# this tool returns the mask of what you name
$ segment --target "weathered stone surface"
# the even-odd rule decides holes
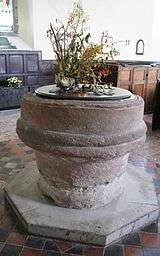
[[[51,237],[64,239],[79,242],[102,245],[107,245],[131,232],[134,232],[146,225],[157,219],[159,214],[159,208],[153,182],[151,176],[141,167],[135,167],[129,164],[128,164],[126,173],[122,174],[119,180],[123,187],[122,193],[106,206],[95,209],[69,209],[55,206],[51,200],[44,196],[39,188],[38,183],[40,176],[34,162],[32,164],[28,165],[24,171],[18,174],[6,188],[6,196],[10,204],[13,208],[20,220],[26,228],[29,233]]]
[[[114,188],[113,184],[119,184],[118,178],[125,172],[129,154],[132,149],[139,146],[144,142],[145,138],[146,127],[143,121],[143,114],[144,104],[142,98],[138,96],[133,96],[129,99],[109,101],[94,101],[62,100],[46,99],[28,93],[23,99],[21,112],[21,116],[17,124],[17,132],[22,141],[35,150],[38,167],[43,178],[41,183],[41,187],[44,193],[53,198],[56,204],[60,206],[74,208],[96,208],[108,204],[114,197],[121,193],[120,185]],[[111,197],[110,188],[113,193]]]

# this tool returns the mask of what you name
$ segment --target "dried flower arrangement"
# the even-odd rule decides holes
[[[90,42],[91,35],[87,31],[86,26],[86,22],[87,18],[82,7],[79,4],[75,3],[74,4],[73,10],[69,16],[67,23],[65,25],[57,19],[55,28],[51,23],[48,32],[47,30],[47,35],[51,41],[54,53],[55,53],[58,66],[58,73],[56,76],[56,81],[57,87],[59,87],[61,92],[66,93],[73,92],[90,92],[98,94],[105,93],[105,89],[109,87],[111,90],[111,84],[107,85],[103,85],[101,78],[108,75],[109,69],[105,68],[97,68],[99,64],[97,63],[103,63],[107,60],[112,59],[119,54],[115,48],[113,39],[107,32],[103,32],[101,38],[100,42],[101,43],[97,44]]]

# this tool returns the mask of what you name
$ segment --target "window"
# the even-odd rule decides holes
[[[11,0],[0,0],[0,32],[13,32],[14,28],[13,7],[13,1]]]

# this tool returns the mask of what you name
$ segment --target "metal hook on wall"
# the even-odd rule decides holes
[[[136,55],[144,55],[144,49],[145,45],[143,40],[141,39],[139,39],[136,44]]]

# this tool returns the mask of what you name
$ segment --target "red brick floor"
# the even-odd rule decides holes
[[[85,256],[160,256],[160,235],[159,224],[158,222],[154,223],[140,231],[131,235],[129,235],[120,241],[105,248],[80,244],[41,237],[32,236],[26,233],[17,221],[16,217],[12,215],[4,200],[3,189],[6,183],[10,181],[16,173],[22,171],[28,161],[35,161],[35,157],[33,151],[22,143],[18,138],[16,134],[15,127],[16,121],[19,115],[19,111],[4,111],[0,113],[0,256],[78,256],[82,255]],[[136,166],[143,166],[146,170],[153,178],[159,201],[160,201],[160,131],[152,132],[149,128],[146,143],[142,149],[132,153],[130,157],[129,161]],[[150,128],[151,117],[145,117]]]

